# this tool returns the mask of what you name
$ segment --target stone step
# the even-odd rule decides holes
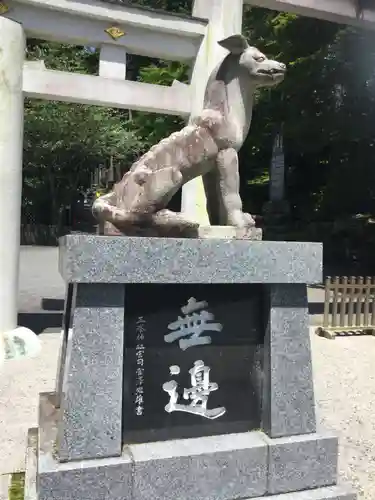
[[[337,485],[333,486],[302,491],[288,493],[277,495],[267,496],[257,497],[259,498],[245,499],[248,500],[268,500],[266,499],[275,500],[356,500],[357,497],[355,492],[353,491],[351,487],[344,485]]]

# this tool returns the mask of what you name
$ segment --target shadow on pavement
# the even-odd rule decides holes
[[[63,311],[64,307],[64,300],[62,299],[58,299],[42,298],[41,302],[41,306],[44,311]]]
[[[64,300],[55,298],[41,297],[41,310],[33,312],[18,312],[18,325],[29,328],[38,335],[46,330],[52,330],[52,332],[60,331],[62,327],[64,304]]]
[[[60,331],[62,327],[63,313],[61,312],[52,313],[48,312],[38,312],[34,313],[18,313],[18,325],[29,328],[38,335],[44,331],[44,330],[51,329],[54,331]]]

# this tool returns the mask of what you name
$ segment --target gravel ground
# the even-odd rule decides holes
[[[318,402],[318,419],[324,427],[335,430],[339,436],[339,468],[341,477],[351,483],[358,493],[358,498],[365,500],[375,500],[375,372],[374,368],[375,356],[375,337],[370,336],[350,337],[340,337],[330,341],[312,334],[313,360],[316,398]]]
[[[17,471],[24,470],[24,466],[28,429],[37,426],[39,393],[53,391],[55,381],[57,366],[58,349],[60,342],[60,333],[49,333],[40,335],[42,347],[40,354],[36,358],[20,359],[4,364],[0,371],[0,475]]]

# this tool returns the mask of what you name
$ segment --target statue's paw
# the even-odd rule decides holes
[[[256,223],[253,217],[248,213],[243,213],[243,218],[245,223],[245,227],[253,227],[257,224]]]
[[[228,225],[231,225],[240,228],[254,227],[255,226],[255,222],[252,216],[239,210],[238,210],[231,212],[228,217]]]

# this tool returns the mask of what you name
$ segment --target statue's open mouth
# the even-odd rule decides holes
[[[281,69],[282,68],[276,69],[277,68],[273,68],[269,69],[259,69],[257,72],[257,74],[261,74],[274,77],[277,76],[282,76],[285,74],[285,70]]]

